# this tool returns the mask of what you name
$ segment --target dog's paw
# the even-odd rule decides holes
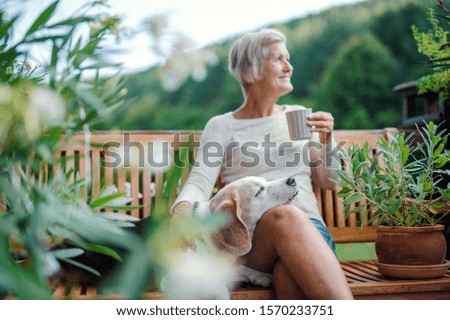
[[[268,273],[261,273],[255,277],[253,281],[254,284],[260,286],[264,287],[268,287],[271,286],[272,282],[272,275]]]
[[[251,283],[255,285],[265,287],[269,287],[272,283],[272,276],[270,273],[266,273],[262,272],[249,268],[245,266],[240,266],[240,281],[250,282]]]

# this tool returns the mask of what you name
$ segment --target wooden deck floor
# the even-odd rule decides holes
[[[355,299],[450,299],[450,270],[441,278],[422,280],[410,280],[392,279],[385,277],[379,273],[374,260],[362,260],[358,261],[346,261],[340,263],[347,278],[350,287]],[[231,299],[236,300],[260,300],[275,299],[275,292],[273,288],[260,288],[244,284],[231,292]],[[95,288],[89,287],[78,287],[73,290],[68,297],[64,295],[65,287],[58,287],[55,292],[55,298],[60,299],[113,299],[121,297],[98,295]],[[142,299],[164,299],[164,296],[158,292],[147,292],[142,295]]]
[[[351,289],[356,299],[450,299],[450,270],[441,278],[422,280],[411,280],[393,279],[385,277],[379,273],[374,260],[358,261],[340,262],[348,281]]]

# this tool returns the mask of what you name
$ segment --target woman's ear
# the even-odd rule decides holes
[[[247,227],[242,218],[242,212],[239,199],[239,196],[236,190],[232,189],[223,196],[218,197],[218,199],[212,199],[210,208],[212,212],[223,212],[226,216],[228,220],[226,224],[214,234],[214,239],[220,248],[225,250],[236,256],[242,256],[249,252],[251,248],[251,238]]]

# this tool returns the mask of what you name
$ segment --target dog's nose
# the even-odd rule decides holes
[[[286,182],[287,185],[291,186],[295,186],[296,184],[296,182],[294,178],[293,177],[289,177]]]

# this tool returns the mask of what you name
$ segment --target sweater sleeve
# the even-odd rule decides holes
[[[325,189],[335,189],[336,185],[335,181],[339,180],[339,176],[336,169],[341,168],[341,162],[339,156],[339,146],[335,143],[334,136],[329,144],[321,144],[320,142],[318,133],[314,133],[311,142],[309,150],[310,154],[310,162],[312,179],[313,183]]]
[[[210,197],[213,189],[217,181],[223,163],[224,155],[226,149],[227,135],[230,131],[227,127],[227,123],[226,119],[220,119],[224,116],[217,116],[210,119],[203,130],[198,152],[192,169],[188,179],[171,208],[172,212],[176,205],[183,201],[187,201],[191,203],[207,201]]]

